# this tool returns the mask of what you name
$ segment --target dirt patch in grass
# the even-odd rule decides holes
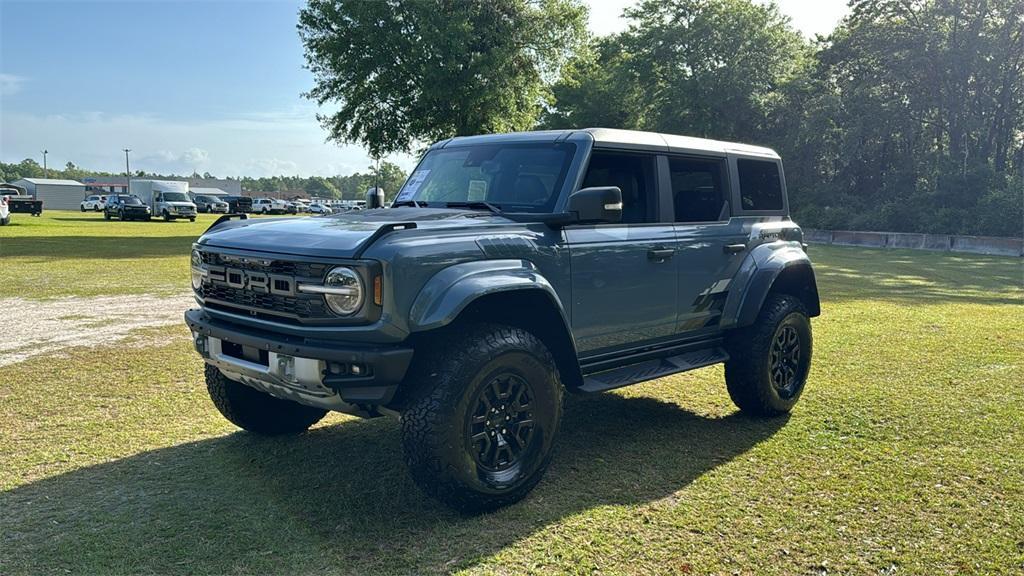
[[[0,299],[0,309],[6,310],[2,323],[5,335],[0,341],[0,367],[19,362],[34,356],[57,352],[72,347],[106,344],[124,339],[136,330],[183,322],[182,313],[195,303],[190,293],[167,297],[146,294],[133,296],[73,297],[42,301],[14,298]]]

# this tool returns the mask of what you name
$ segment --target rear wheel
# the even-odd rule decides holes
[[[411,375],[411,384],[417,387],[401,417],[402,442],[405,459],[414,480],[426,493],[455,508],[469,512],[492,510],[519,501],[539,482],[548,465],[560,420],[563,389],[552,357],[544,345],[530,333],[517,328],[495,325],[477,325],[453,334],[435,349],[423,351]]]
[[[737,331],[729,337],[730,360],[725,363],[725,374],[728,391],[734,403],[743,411],[754,415],[771,416],[787,413],[793,408],[803,391],[810,370],[813,342],[810,322],[805,308],[798,298],[783,294],[772,294],[767,297],[755,323]]]
[[[123,221],[127,220],[126,219],[126,216],[124,211],[122,210],[123,211],[119,211],[118,215],[120,220]]]
[[[85,211],[86,213],[86,209],[84,204],[80,205],[80,211],[84,213]]]
[[[205,369],[205,377],[209,394],[218,411],[228,420],[239,427],[252,432],[269,435],[295,434],[306,430],[325,416],[327,411],[276,398],[226,377],[216,367],[206,364]]]
[[[105,220],[110,220],[111,218],[110,213],[105,211],[103,215]]]

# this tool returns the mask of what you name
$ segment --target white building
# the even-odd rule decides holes
[[[192,197],[199,196],[225,196],[229,195],[227,192],[220,188],[200,187],[190,186],[190,194]]]
[[[80,204],[86,195],[86,184],[72,180],[32,178],[22,178],[11,183],[24,188],[28,194],[38,200],[42,200],[44,209],[49,210],[79,210]]]

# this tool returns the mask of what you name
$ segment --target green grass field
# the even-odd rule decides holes
[[[815,360],[805,396],[789,418],[756,421],[737,414],[725,391],[719,366],[598,396],[569,398],[555,460],[544,481],[524,502],[493,514],[465,518],[423,497],[408,478],[401,461],[396,421],[332,416],[301,437],[268,439],[239,432],[219,416],[206,397],[200,363],[183,326],[147,329],[120,343],[94,342],[0,368],[0,574],[373,574],[453,573],[698,574],[1021,574],[1024,565],[1024,279],[1021,259],[813,246],[824,312],[815,322]],[[4,295],[35,299],[106,294],[178,294],[187,290],[187,254],[190,241],[211,222],[110,223],[88,214],[53,212],[0,229],[0,278]]]

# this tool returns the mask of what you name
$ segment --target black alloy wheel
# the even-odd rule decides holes
[[[491,472],[501,472],[516,465],[521,455],[530,449],[533,438],[534,425],[532,410],[533,391],[529,383],[519,375],[510,372],[498,375],[478,392],[469,425],[470,450],[481,469]]]

